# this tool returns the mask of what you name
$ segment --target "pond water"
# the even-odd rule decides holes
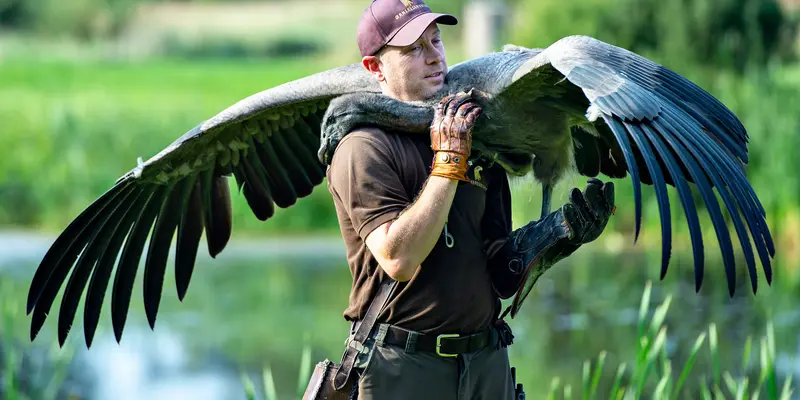
[[[108,312],[110,296],[106,300],[98,334],[90,351],[84,345],[82,316],[79,312],[65,350],[54,351],[57,301],[40,336],[31,345],[27,335],[30,321],[23,309],[30,277],[52,238],[19,234],[0,235],[0,279],[4,284],[1,298],[14,317],[5,321],[5,331],[13,330],[19,348],[31,353],[44,348],[51,357],[63,351],[75,351],[65,387],[83,399],[245,399],[242,375],[250,376],[262,397],[262,369],[271,367],[276,389],[282,399],[295,399],[304,345],[311,349],[311,365],[325,358],[339,361],[348,326],[342,318],[351,282],[341,242],[338,238],[290,239],[235,239],[216,261],[201,253],[187,296],[181,304],[177,299],[173,275],[168,274],[155,331],[148,328],[141,299],[141,269],[121,345],[115,342]],[[752,296],[745,274],[739,274],[737,294],[729,299],[720,262],[708,255],[704,287],[695,294],[691,258],[676,253],[665,281],[658,281],[659,255],[625,250],[611,254],[591,244],[558,265],[539,281],[517,317],[510,321],[516,339],[510,350],[512,363],[531,400],[544,398],[553,376],[578,388],[585,359],[595,359],[602,350],[607,352],[605,373],[600,388],[607,391],[619,362],[631,363],[636,354],[638,309],[646,281],[653,280],[651,311],[671,293],[672,301],[666,319],[669,338],[667,349],[676,370],[682,366],[696,337],[716,323],[723,367],[735,376],[741,373],[742,346],[749,335],[757,339],[764,335],[768,319],[774,322],[781,384],[787,374],[800,374],[800,364],[796,363],[800,309],[796,308],[798,293],[760,281],[758,296]],[[700,354],[689,384],[693,385],[710,370],[707,349]],[[757,340],[753,348],[753,365],[758,365]]]

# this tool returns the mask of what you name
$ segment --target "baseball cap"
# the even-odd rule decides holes
[[[455,26],[458,22],[457,18],[449,14],[433,13],[429,7],[421,0],[373,0],[369,7],[364,11],[358,25],[357,34],[358,45],[362,56],[375,55],[384,45],[401,46],[407,46],[416,41],[432,22]]]

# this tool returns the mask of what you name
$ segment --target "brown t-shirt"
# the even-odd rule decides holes
[[[492,288],[487,268],[487,255],[494,251],[511,230],[510,193],[505,172],[498,166],[471,169],[469,175],[475,183],[460,182],[448,216],[447,229],[454,239],[454,247],[448,248],[442,235],[430,254],[409,281],[398,283],[378,321],[425,333],[452,333],[469,334],[486,328],[497,314],[500,304]],[[382,281],[390,278],[378,264],[364,241],[375,228],[398,217],[400,213],[416,199],[429,175],[433,155],[428,135],[393,134],[370,128],[351,132],[338,144],[327,173],[328,188],[333,197],[353,279],[348,308],[343,312],[347,321],[360,320]]]

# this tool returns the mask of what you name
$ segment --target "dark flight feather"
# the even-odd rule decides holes
[[[84,307],[84,332],[87,348],[90,347],[98,324],[103,302],[113,268],[123,244],[135,221],[142,213],[144,206],[152,195],[154,189],[153,185],[142,186],[142,191],[125,215],[121,223],[115,227],[110,242],[103,252],[92,274]]]
[[[146,240],[155,221],[159,211],[167,198],[174,184],[159,186],[147,202],[141,214],[134,224],[122,251],[112,287],[111,312],[113,328],[116,340],[120,341],[127,317],[134,281]]]

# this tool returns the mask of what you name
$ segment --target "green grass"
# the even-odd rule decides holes
[[[315,64],[306,59],[242,62],[212,62],[152,61],[145,63],[90,63],[10,61],[0,65],[0,116],[4,130],[0,138],[0,225],[33,227],[56,231],[61,229],[95,198],[110,187],[117,178],[135,166],[137,157],[149,158],[194,126],[240,100],[259,91],[332,67],[326,64]],[[234,196],[235,229],[239,234],[246,231],[282,228],[291,231],[303,231],[326,226],[332,230],[337,226],[325,187],[299,202],[307,207],[305,212],[278,213],[273,223],[265,225],[255,219],[241,196]]]
[[[311,347],[307,342],[303,347],[296,389],[295,393],[298,398],[302,398],[310,379],[312,373],[315,367],[311,361]],[[265,400],[275,400],[279,398],[272,369],[269,365],[263,369],[261,378],[262,382]],[[258,399],[255,384],[251,378],[246,373],[242,372],[241,377],[247,400],[254,400]]]
[[[755,361],[751,355],[753,339],[749,336],[743,349],[741,370],[730,365],[724,371],[720,361],[720,353],[732,349],[719,349],[716,325],[710,324],[707,331],[697,337],[685,362],[679,366],[667,353],[668,327],[664,323],[672,298],[671,293],[652,313],[648,319],[652,283],[648,281],[642,294],[637,331],[636,353],[635,359],[620,363],[614,370],[614,380],[609,391],[598,390],[601,375],[605,372],[607,352],[601,352],[595,361],[587,360],[583,364],[581,388],[574,389],[570,384],[560,386],[561,378],[553,378],[547,399],[572,399],[574,393],[581,392],[581,399],[636,399],[645,396],[654,399],[685,399],[701,397],[705,400],[724,398],[729,399],[789,399],[794,391],[790,376],[780,385],[777,378],[774,328],[772,322],[767,322],[764,335],[758,339],[759,358]],[[695,365],[698,358],[705,351],[710,359],[710,370],[698,370]],[[693,382],[699,394],[688,389]]]

